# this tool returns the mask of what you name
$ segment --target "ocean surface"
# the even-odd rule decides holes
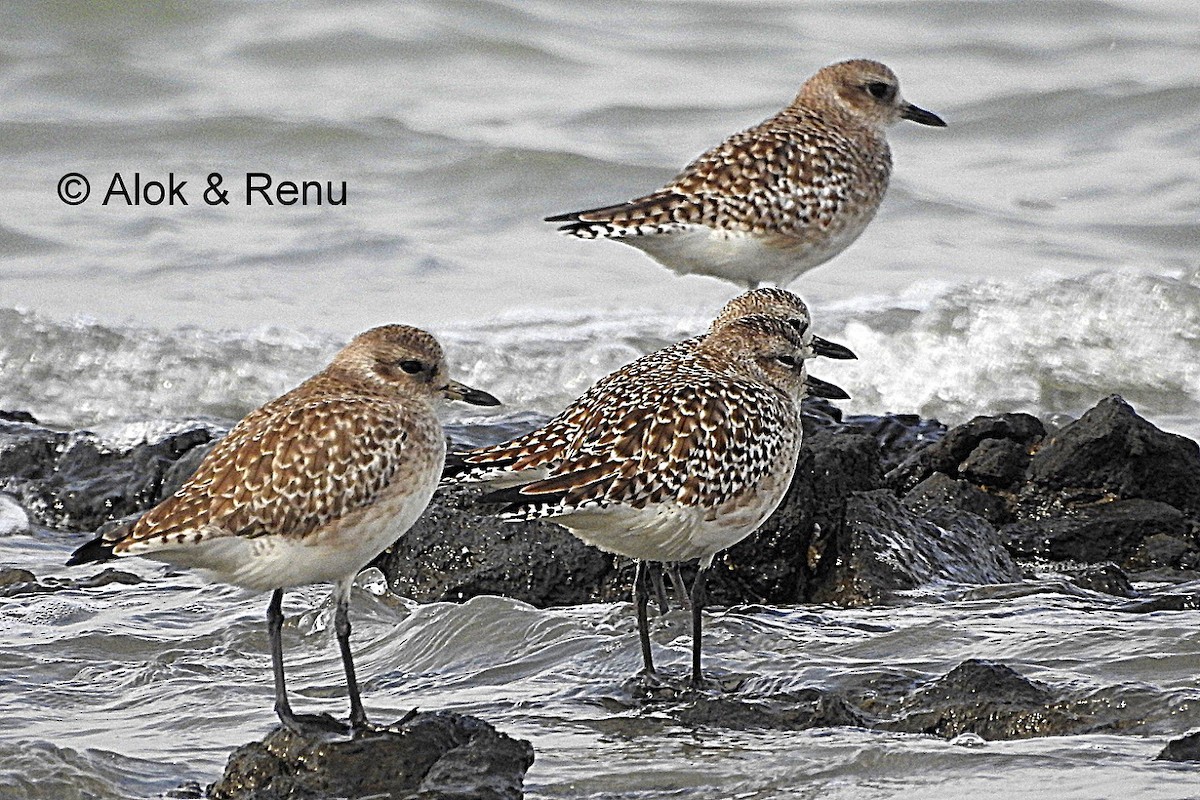
[[[605,373],[649,350],[699,331],[737,288],[708,277],[678,277],[628,246],[560,237],[542,216],[631,197],[659,185],[704,148],[778,110],[816,68],[847,57],[877,57],[898,72],[906,98],[945,117],[949,128],[893,127],[894,180],[879,215],[855,245],[791,286],[811,303],[817,333],[854,348],[860,361],[820,363],[813,372],[848,389],[847,413],[914,412],[955,424],[982,412],[1025,411],[1059,422],[1118,392],[1161,428],[1200,437],[1200,6],[1183,0],[764,2],[531,1],[110,3],[14,0],[0,11],[0,409],[25,409],[47,424],[125,437],[165,419],[234,419],[312,373],[352,334],[385,321],[420,324],[440,336],[457,377],[506,401],[496,414],[452,408],[447,419],[470,424],[529,410],[551,414]],[[501,598],[420,607],[382,593],[368,575],[354,609],[368,708],[384,718],[413,706],[467,710],[536,745],[528,792],[535,798],[1015,797],[1176,798],[1200,796],[1195,772],[1151,761],[1167,735],[1083,736],[962,747],[934,739],[839,729],[794,733],[656,728],[604,701],[636,667],[635,638],[627,605],[539,611]],[[153,797],[185,780],[213,781],[231,749],[270,728],[270,685],[262,617],[266,600],[133,564],[153,582],[0,600],[0,797]],[[1200,648],[1193,612],[1111,616],[1103,602],[1043,594],[999,601],[962,600],[951,591],[924,593],[909,606],[851,611],[827,608],[713,615],[712,657],[781,686],[836,685],[845,675],[887,670],[939,675],[969,656],[1000,659],[1033,676],[1087,686],[1148,685],[1196,697]],[[342,709],[324,587],[289,595],[289,660],[304,701]],[[0,562],[52,578],[77,540],[45,534],[0,537]],[[322,185],[321,205],[246,204],[247,174]],[[113,182],[175,185],[188,204],[128,205]],[[59,199],[69,173],[87,177],[91,195],[77,206]],[[682,663],[682,623],[668,619],[655,636]],[[229,205],[204,202],[215,172]]]

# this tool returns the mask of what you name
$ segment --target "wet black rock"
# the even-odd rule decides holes
[[[945,675],[906,691],[897,692],[893,686],[872,694],[868,709],[879,718],[871,727],[892,731],[927,734],[949,739],[965,734],[975,734],[989,741],[1106,732],[1158,732],[1177,724],[1179,712],[1167,694],[1147,687],[1117,686],[1091,690],[1058,687],[1029,679],[1006,664],[974,659],[964,662]]]
[[[1112,561],[1127,569],[1151,568],[1144,554],[1138,564],[1134,556],[1145,551],[1146,540],[1157,536],[1175,540],[1179,547],[1165,556],[1171,562],[1162,566],[1179,567],[1187,553],[1198,555],[1186,540],[1190,534],[1190,527],[1182,512],[1162,502],[1140,499],[1129,499],[1075,507],[1056,517],[1021,521],[1003,527],[1000,532],[1009,548],[1018,558],[1042,558],[1050,560],[1077,560],[1091,563]]]
[[[143,578],[127,571],[110,568],[106,568],[97,573],[76,577],[48,577],[40,580],[30,571],[17,568],[0,568],[0,597],[40,593],[50,593],[60,591],[96,588],[114,583],[132,585],[144,582]]]
[[[710,727],[737,730],[804,730],[817,727],[864,726],[863,718],[846,700],[836,693],[816,688],[804,688],[767,697],[739,696],[735,694],[712,697],[700,696],[671,708],[666,708],[665,713],[678,722],[689,727]]]
[[[1138,597],[1139,593],[1135,590],[1128,575],[1119,567],[1111,563],[1106,563],[1086,567],[1068,572],[1071,583],[1080,588],[1114,596],[1128,598]]]
[[[1141,417],[1120,397],[1114,395],[1103,400],[1077,420],[1050,437],[1032,459],[1029,469],[1029,483],[1040,492],[1052,492],[1067,503],[1082,496],[1155,500],[1174,507],[1193,519],[1200,518],[1200,446],[1185,437],[1164,432]]]
[[[910,589],[935,580],[974,584],[1005,583],[1021,579],[1020,571],[1001,545],[994,528],[985,520],[973,514],[946,508],[934,509],[919,515],[908,509],[888,489],[855,493],[846,504],[844,523],[832,536],[832,540],[820,559],[811,600],[846,605],[863,605],[890,598],[895,591]]]
[[[1045,428],[1038,419],[1027,414],[1009,413],[988,417],[977,417],[966,423],[951,429],[939,440],[910,454],[894,469],[887,474],[887,484],[903,495],[934,473],[941,473],[954,477],[962,476],[967,469],[997,474],[1001,480],[1009,482],[1017,477],[1020,470],[1015,470],[1014,464],[1020,464],[1020,452],[1026,452],[1045,436]],[[1017,445],[1018,451],[1007,445],[987,444],[996,440],[1009,441]],[[985,449],[978,456],[975,452],[981,445]]]
[[[352,739],[329,740],[301,736],[279,726],[262,741],[241,746],[230,756],[224,776],[208,789],[212,800],[301,800],[332,797],[355,798],[384,796],[400,800],[520,800],[524,776],[534,759],[532,746],[526,741],[513,739],[479,719],[447,712],[419,713],[397,732],[383,731]]]
[[[972,513],[996,525],[1008,522],[1011,516],[1005,500],[987,492],[967,480],[953,478],[943,473],[934,473],[915,486],[904,498],[904,505],[914,512],[923,513],[940,508],[956,509]]]
[[[630,572],[622,578],[613,557],[583,543],[559,526],[546,522],[502,523],[489,516],[477,503],[484,490],[476,485],[443,487],[414,527],[374,562],[387,575],[393,591],[421,602],[459,601],[480,595],[504,595],[540,606],[570,605],[627,597]]]
[[[46,527],[68,531],[93,531],[107,521],[146,510],[161,499],[164,477],[181,457],[189,451],[216,438],[218,434],[212,427],[199,425],[129,447],[116,447],[87,431],[65,433],[22,422],[0,422],[0,490],[13,495],[37,523]]]
[[[1183,762],[1193,762],[1200,761],[1200,731],[1196,731],[1169,742],[1157,756],[1156,760]]]

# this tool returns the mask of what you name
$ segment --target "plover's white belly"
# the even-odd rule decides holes
[[[668,562],[707,558],[739,542],[759,527],[776,510],[786,493],[795,467],[797,449],[780,459],[779,468],[766,475],[756,486],[748,488],[714,509],[683,505],[673,501],[647,505],[643,508],[621,505],[575,511],[560,517],[556,520],[584,542],[609,552],[640,560]]]
[[[869,220],[869,216],[860,220],[853,220],[837,229],[807,237],[725,230],[698,225],[681,226],[664,233],[625,237],[617,240],[638,248],[677,273],[710,275],[743,284],[770,282],[783,287],[804,272],[825,262],[845,249],[861,234]]]

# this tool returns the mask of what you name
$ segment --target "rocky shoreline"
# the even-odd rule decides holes
[[[988,415],[951,428],[910,415],[844,417],[827,402],[806,405],[806,442],[794,482],[782,507],[759,532],[718,557],[709,581],[711,602],[717,606],[824,604],[859,606],[908,602],[908,594],[930,584],[953,585],[980,597],[1046,590],[1046,573],[1057,574],[1057,591],[1102,594],[1112,606],[1131,613],[1200,608],[1200,449],[1194,441],[1158,429],[1115,395],[1055,431],[1028,414]],[[665,719],[696,726],[783,728],[847,725],[941,736],[999,739],[1095,732],[1180,733],[1179,722],[1200,723],[1183,699],[1116,687],[1087,694],[1039,683],[1002,664],[970,660],[933,682],[908,676],[777,696],[748,690],[708,696],[633,686],[624,702],[657,707],[653,728]],[[375,561],[396,592],[419,601],[462,601],[478,595],[501,594],[541,607],[627,599],[633,566],[588,547],[551,523],[496,523],[478,503],[479,487],[444,486],[415,528]],[[0,527],[8,536],[32,530],[44,535],[90,534],[107,523],[145,510],[178,487],[222,432],[220,424],[178,424],[137,444],[119,446],[87,431],[51,431],[23,412],[0,412]],[[476,720],[437,718],[442,725],[500,739],[495,797],[517,797],[533,751]],[[210,789],[214,796],[240,796],[218,787],[257,783],[288,769],[268,754],[297,749],[269,738],[233,756],[225,780]],[[79,579],[42,577],[0,565],[0,596],[140,579],[117,568]],[[1159,757],[1183,761],[1200,758],[1194,736],[1173,741]],[[1132,584],[1149,578],[1163,588],[1141,595]],[[431,788],[420,797],[457,796]],[[515,432],[511,426],[495,430],[493,439]]]

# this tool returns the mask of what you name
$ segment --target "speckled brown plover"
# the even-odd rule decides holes
[[[444,478],[447,482],[488,482],[497,488],[545,478],[571,448],[592,418],[608,409],[618,408],[646,392],[646,382],[657,374],[669,374],[706,337],[705,333],[647,354],[605,377],[555,417],[537,429],[505,442],[449,455]],[[778,317],[794,327],[808,347],[807,357],[822,356],[838,359],[855,358],[849,348],[812,335],[810,312],[802,299],[792,292],[777,288],[761,288],[743,293],[728,302],[710,325],[708,334],[736,319],[755,314]],[[646,673],[654,673],[646,611],[647,581],[653,582],[663,613],[669,608],[660,572],[652,566],[639,564],[634,581],[634,599]],[[835,386],[808,375],[808,394],[834,399],[845,398],[845,393]],[[687,606],[686,592],[675,561],[666,565],[678,595]]]
[[[764,281],[784,287],[806,271],[833,258],[856,239],[875,215],[888,185],[893,162],[884,129],[901,119],[944,128],[943,119],[902,99],[896,74],[880,62],[858,59],[829,65],[807,80],[792,103],[771,118],[728,139],[698,157],[664,187],[652,193],[623,203],[548,217],[549,222],[564,223],[559,229],[580,238],[612,238],[640,249],[674,272],[711,275],[753,288]]]
[[[500,506],[499,517],[508,520],[550,518],[590,545],[637,560],[639,630],[644,632],[647,596],[645,562],[699,561],[699,571],[691,592],[693,640],[691,681],[701,687],[701,617],[706,573],[715,555],[755,531],[780,503],[795,471],[801,440],[800,401],[806,391],[805,359],[812,355],[811,343],[793,323],[776,317],[751,315],[733,319],[625,382],[629,392],[611,392],[575,420],[576,431],[547,458],[547,467],[539,478],[489,493],[483,500]],[[654,673],[647,637],[642,636],[643,658],[647,673]]]
[[[350,650],[348,609],[353,578],[372,558],[405,533],[427,506],[444,465],[445,439],[435,406],[445,397],[479,405],[499,405],[493,396],[450,379],[441,347],[431,334],[405,325],[385,325],[360,334],[338,353],[324,371],[247,415],[206,455],[191,478],[175,493],[130,525],[104,534],[75,550],[68,565],[138,555],[198,570],[212,579],[255,590],[272,590],[267,616],[275,685],[275,708],[281,721],[292,730],[361,731],[367,727]],[[283,589],[319,582],[335,583],[335,630],[346,675],[350,704],[349,729],[327,716],[294,714],[285,690],[281,638]]]

